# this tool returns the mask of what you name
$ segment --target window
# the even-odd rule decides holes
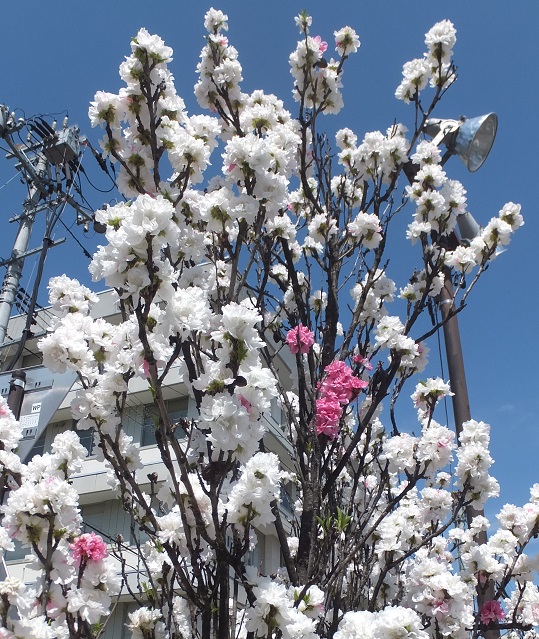
[[[127,602],[125,603],[117,603],[113,608],[113,610],[101,634],[99,634],[100,639],[129,639],[132,635],[130,629],[125,626],[129,622],[128,613],[130,612],[134,612],[138,607],[136,603]]]
[[[32,554],[32,550],[29,546],[23,547],[21,542],[15,539],[13,541],[15,547],[13,551],[6,551],[4,558],[7,563],[16,563],[24,560],[26,556]]]
[[[159,419],[159,412],[154,404],[144,406],[144,417],[140,447],[156,444],[155,429]],[[183,418],[187,417],[188,411],[188,397],[182,397],[182,398],[166,401],[165,405],[170,419],[173,424]],[[177,439],[183,439],[185,436],[185,431],[181,426],[177,426],[175,433]]]
[[[35,443],[30,452],[27,458],[26,463],[28,463],[34,456],[39,455],[43,455],[45,450],[45,443],[47,432],[46,428]]]
[[[254,548],[250,550],[248,550],[244,557],[245,565],[256,567],[259,573],[264,575],[265,567],[266,543],[266,538],[264,534],[257,530],[251,528],[251,535],[255,537],[256,542]],[[227,533],[225,541],[226,541],[226,546],[229,551],[232,551],[233,539],[231,534]]]
[[[96,503],[86,504],[81,507],[81,515],[83,520],[82,531],[84,533],[89,533],[94,532],[101,533],[103,532],[108,533],[105,529],[106,525],[105,516],[105,502],[100,502]]]
[[[265,554],[265,535],[264,535],[258,531],[253,530],[253,534],[256,536],[257,540],[256,544],[253,550],[248,551],[245,557],[245,561],[247,565],[256,567],[259,573],[263,574],[265,570],[265,564],[264,560]]]
[[[285,484],[281,483],[280,490],[280,506],[282,510],[289,514],[293,514],[295,511],[295,500],[294,496],[295,492],[295,485],[291,482],[286,482]]]
[[[107,543],[114,543],[119,534],[123,538],[124,544],[128,545],[132,543],[131,518],[131,514],[125,511],[122,504],[116,499],[96,502],[82,505],[80,510],[83,521],[81,529],[83,533],[89,533],[94,532],[102,536]]]
[[[79,436],[81,445],[86,449],[89,457],[96,453],[93,452],[95,447],[94,438],[95,429],[91,428],[84,430],[80,430],[76,428],[76,420],[73,420],[73,428]]]
[[[271,416],[280,427],[282,424],[282,411],[280,402],[278,398],[274,397],[271,401]]]

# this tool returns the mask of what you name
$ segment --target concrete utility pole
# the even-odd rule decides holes
[[[21,278],[24,261],[27,251],[38,204],[43,195],[37,185],[32,184],[30,188],[30,194],[24,205],[24,210],[20,218],[20,225],[13,246],[7,269],[0,292],[0,344],[4,343],[6,337],[7,327],[12,307],[15,302]],[[47,165],[45,158],[39,156],[35,174],[40,178],[45,176]]]
[[[48,248],[61,243],[64,239],[54,241],[50,240],[52,231],[66,205],[76,210],[78,223],[87,224],[94,218],[78,204],[70,193],[75,178],[80,168],[81,148],[78,126],[69,126],[65,117],[62,129],[57,131],[55,121],[51,125],[42,118],[22,119],[16,120],[6,105],[0,105],[0,137],[10,149],[7,158],[16,160],[21,179],[27,184],[29,194],[24,203],[23,212],[9,221],[20,223],[9,259],[0,261],[0,266],[8,266],[0,292],[0,346],[6,342],[8,322],[18,294],[25,258],[41,252],[39,279]],[[45,238],[41,247],[32,250],[28,249],[34,222],[38,213],[46,211],[46,223]],[[33,316],[37,299],[37,288],[40,282],[36,280],[28,314]],[[22,144],[14,142],[13,136],[20,133],[25,127],[28,133],[27,142]],[[13,360],[7,369],[12,369],[19,364]],[[23,334],[22,342],[29,334]]]

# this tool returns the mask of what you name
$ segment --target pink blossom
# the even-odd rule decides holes
[[[149,363],[148,362],[145,358],[142,365],[144,374],[147,379],[151,378],[150,377]]]
[[[73,557],[76,562],[80,562],[81,559],[98,561],[106,557],[108,554],[107,548],[105,543],[101,537],[92,532],[90,533],[85,533],[74,540],[73,544],[69,544],[73,553]]]
[[[362,365],[366,370],[371,371],[372,371],[373,367],[368,358],[364,357],[360,355],[355,355],[353,358],[354,363]]]
[[[286,338],[286,342],[290,349],[291,353],[295,354],[299,352],[306,354],[314,343],[314,333],[300,323],[299,325],[289,330]]]
[[[342,404],[346,404],[357,397],[360,391],[368,386],[368,382],[364,381],[353,375],[352,369],[342,361],[338,360],[333,362],[325,368],[326,376],[322,383],[321,390],[322,394],[326,388],[336,394]]]
[[[150,364],[146,358],[143,359],[142,366],[143,372],[146,378],[150,379],[151,375],[150,370]],[[156,364],[157,368],[165,366],[163,361],[157,361]]]
[[[247,413],[249,413],[252,406],[251,402],[250,402],[242,395],[238,395],[239,399],[242,406],[246,409]]]
[[[447,601],[443,599],[437,599],[433,602],[432,607],[433,613],[436,619],[442,619],[448,615],[449,611],[449,605]]]
[[[497,600],[489,600],[484,603],[481,609],[481,622],[484,624],[489,624],[489,623],[503,620],[506,616],[506,614]]]
[[[328,392],[316,400],[316,431],[317,435],[323,434],[332,439],[337,438],[339,424],[342,413],[342,409],[341,404],[337,396],[330,392]]]
[[[320,53],[324,54],[328,47],[328,43],[324,41],[322,41],[321,36],[315,36],[313,39],[314,41],[318,46]]]
[[[342,361],[338,360],[328,365],[325,370],[326,375],[319,385],[319,397],[316,402],[316,429],[317,435],[324,434],[333,439],[337,437],[339,424],[342,413],[342,407],[357,397],[360,391],[368,386],[368,383],[353,375],[353,370]]]

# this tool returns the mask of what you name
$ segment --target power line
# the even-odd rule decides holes
[[[88,251],[82,244],[78,239],[72,232],[68,226],[64,223],[62,219],[57,220],[61,223],[64,228],[78,245],[82,249],[83,253],[87,259],[92,259],[92,256]]]
[[[0,190],[4,189],[8,184],[12,182],[15,178],[19,176],[19,173],[15,173],[14,175],[1,186],[0,185]]]

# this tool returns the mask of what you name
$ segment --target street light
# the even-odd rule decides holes
[[[458,155],[469,171],[473,172],[480,168],[486,159],[492,147],[496,135],[498,120],[495,112],[477,118],[454,120],[428,120],[424,130],[436,145],[446,144],[447,150],[442,159],[442,165],[453,155]],[[454,304],[454,291],[450,267],[444,267],[444,285],[440,294],[438,304],[442,318],[444,339],[451,390],[453,394],[452,401],[457,440],[459,443],[463,423],[471,419],[470,409],[458,320]],[[469,212],[457,217],[461,243],[469,244],[480,232],[480,226]],[[478,606],[480,610],[484,602],[494,598],[495,584],[489,579],[482,590],[478,585]],[[484,515],[484,511],[469,506],[466,511],[469,526],[475,516]],[[499,639],[500,633],[498,627],[484,631],[484,639]],[[479,545],[487,542],[486,531],[481,530],[474,536]]]
[[[491,113],[473,118],[463,118],[459,120],[441,119],[428,119],[424,129],[425,134],[433,138],[433,142],[437,145],[444,143],[447,147],[447,152],[443,159],[442,164],[452,155],[458,155],[470,172],[474,172],[480,168],[486,159],[492,147],[497,132],[498,120],[496,113]]]
[[[426,135],[432,138],[435,145],[446,144],[447,150],[442,160],[442,164],[453,155],[458,155],[471,173],[480,168],[486,159],[493,145],[497,130],[498,118],[494,112],[479,117],[456,120],[431,119],[427,121],[424,130]],[[454,306],[454,292],[450,268],[446,267],[444,286],[440,294],[439,305],[442,317],[444,337],[451,389],[454,394],[452,399],[457,437],[460,437],[463,423],[471,418],[458,321]],[[468,245],[480,232],[480,227],[471,214],[467,212],[457,218],[460,240]]]

